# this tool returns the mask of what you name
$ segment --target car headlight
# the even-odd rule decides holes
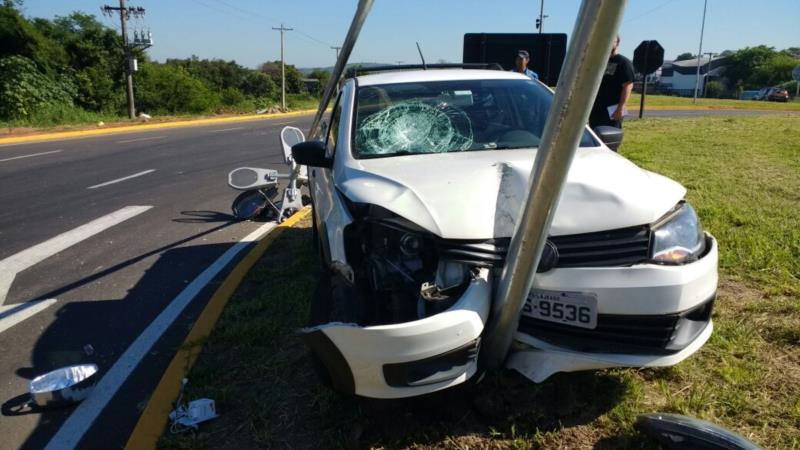
[[[678,209],[653,227],[653,239],[651,257],[654,262],[665,264],[682,264],[696,260],[702,255],[705,249],[705,236],[696,213],[692,206],[684,202]]]

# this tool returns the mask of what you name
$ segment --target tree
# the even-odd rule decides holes
[[[782,82],[791,80],[791,71],[799,62],[788,52],[778,52],[772,47],[761,45],[739,50],[729,57],[726,66],[726,76],[733,85],[741,86],[745,89],[755,89],[767,86],[773,86]]]
[[[308,77],[319,81],[319,92],[316,92],[316,94],[320,94],[330,79],[331,73],[325,70],[321,69],[314,69],[309,75]]]
[[[200,113],[208,111],[220,104],[220,96],[209,88],[206,83],[197,78],[191,76],[185,68],[171,64],[150,63],[142,67],[137,84],[137,100],[140,109],[148,112],[179,113]]]
[[[305,86],[302,80],[304,78],[301,72],[294,67],[296,66],[285,64],[286,89],[287,93],[291,93],[295,94],[305,92]],[[265,62],[259,68],[260,71],[268,75],[279,89],[281,85],[281,61]]]
[[[690,52],[685,52],[680,54],[676,57],[674,61],[679,61],[688,60],[696,58],[696,56]]]

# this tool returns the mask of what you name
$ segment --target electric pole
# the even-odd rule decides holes
[[[708,78],[711,73],[712,67],[712,58],[718,54],[711,52],[706,52],[703,54],[708,56],[708,68],[704,77],[703,90],[703,97],[705,98],[707,95],[707,90]]]
[[[339,57],[339,53],[341,49],[341,46],[331,46],[330,48],[335,50],[336,55],[336,59],[338,62]]]
[[[544,15],[544,0],[541,0],[540,7],[540,12],[539,16],[536,20],[536,29],[538,29],[540,34],[543,33],[543,23],[544,19],[549,17],[548,15]]]
[[[700,64],[701,58],[703,54],[702,49],[702,44],[704,31],[704,27],[707,7],[707,0],[704,0],[704,6],[702,20],[699,48],[697,59],[696,83],[694,92],[693,103],[696,103],[699,88],[700,76]]]
[[[130,7],[126,6],[125,0],[119,0],[119,6],[115,7],[106,5],[101,7],[101,11],[109,16],[119,12],[121,24],[121,31],[125,63],[124,70],[126,78],[126,91],[128,107],[128,114],[130,119],[136,118],[133,85],[133,72],[137,70],[136,61],[132,56],[132,50],[139,48],[146,49],[152,45],[152,41],[150,32],[145,40],[143,31],[141,40],[137,32],[136,38],[133,44],[129,43],[127,28],[127,23],[130,16],[139,17],[143,17],[145,13],[145,9],[141,7]]]
[[[294,30],[291,28],[285,28],[283,24],[278,28],[272,27],[273,30],[280,31],[281,39],[281,64],[282,86],[282,110],[286,111],[285,88],[285,71],[284,48],[284,32]]]

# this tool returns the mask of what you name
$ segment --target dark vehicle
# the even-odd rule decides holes
[[[758,100],[763,101],[767,100],[767,96],[772,88],[761,88],[752,98],[752,100]]]
[[[767,95],[767,101],[784,102],[789,102],[789,95],[787,90],[782,88],[774,87],[770,91]]]

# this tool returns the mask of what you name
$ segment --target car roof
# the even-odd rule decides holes
[[[530,80],[527,76],[516,72],[493,70],[461,69],[433,69],[429,70],[390,71],[356,77],[359,86],[365,86],[387,84],[434,81],[467,80],[502,79]]]

